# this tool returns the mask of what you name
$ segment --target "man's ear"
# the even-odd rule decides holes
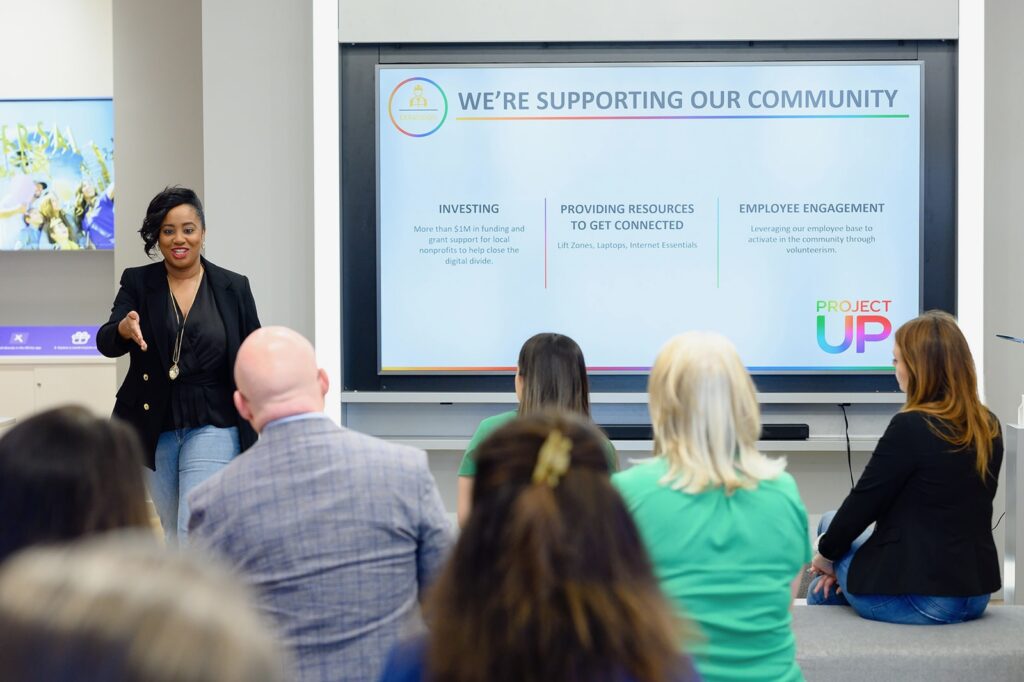
[[[247,422],[251,422],[253,418],[253,413],[248,403],[239,390],[236,390],[233,395],[233,402],[240,416]]]
[[[328,376],[326,372],[323,368],[318,368],[318,380],[321,390],[321,395],[324,396],[329,392],[330,385],[330,381]]]

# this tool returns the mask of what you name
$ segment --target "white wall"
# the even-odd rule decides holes
[[[314,335],[313,238],[313,99],[312,2],[289,0],[206,0],[202,3],[204,167],[208,232],[207,251],[212,261],[249,276],[262,323],[287,325],[311,339]]]
[[[987,399],[990,406],[1005,422],[1016,422],[1016,409],[1024,392],[1024,346],[995,338],[996,333],[1024,336],[1024,233],[1019,205],[1024,174],[1024,127],[1020,114],[1024,104],[1020,75],[1024,67],[1019,30],[1024,24],[1024,4],[1016,0],[986,0],[985,53],[984,202],[985,244],[983,277],[986,294],[984,307]]]
[[[770,40],[956,39],[958,0],[860,0],[856,2],[804,0],[635,0],[626,4],[618,0],[520,0],[516,2],[482,2],[478,0],[440,0],[433,2],[409,2],[405,0],[339,0],[339,42],[374,43],[457,42]]]
[[[4,66],[0,71],[0,98],[9,99],[96,97],[110,97],[112,93],[112,0],[33,0],[29,2],[4,2],[2,8]]]
[[[336,34],[338,7],[336,0],[312,0],[313,119],[312,123],[315,142],[313,150],[314,236],[314,285],[315,345],[318,350],[318,360],[332,382],[327,397],[327,414],[340,424],[341,418],[340,391],[343,379],[341,357],[342,342],[340,268],[340,174],[339,151],[340,127],[339,67]]]

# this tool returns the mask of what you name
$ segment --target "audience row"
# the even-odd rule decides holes
[[[907,624],[955,623],[980,617],[1001,580],[990,520],[1003,451],[998,421],[979,401],[973,359],[953,317],[931,311],[902,326],[895,336],[894,365],[907,402],[893,418],[857,484],[835,512],[824,517],[813,550],[806,510],[784,460],[759,453],[760,414],[754,385],[733,345],[720,335],[691,332],[671,339],[661,351],[649,376],[649,403],[656,457],[620,471],[613,445],[590,420],[586,366],[579,345],[561,334],[537,334],[522,347],[515,384],[520,408],[482,422],[459,470],[459,536],[456,542],[424,453],[339,427],[322,414],[329,382],[307,340],[283,327],[255,330],[239,347],[234,376],[237,412],[260,436],[253,446],[189,495],[188,548],[161,550],[133,536],[64,543],[113,530],[147,526],[140,445],[131,428],[66,407],[25,420],[0,439],[0,652],[0,671],[26,671],[19,679],[54,679],[59,667],[33,669],[25,662],[42,657],[51,665],[109,666],[108,680],[540,680],[801,680],[789,611],[805,569],[814,574],[808,604],[847,605],[865,618]],[[225,561],[237,577],[231,580],[215,563]]]

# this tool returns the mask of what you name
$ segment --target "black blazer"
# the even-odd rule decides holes
[[[165,312],[169,290],[164,262],[158,262],[149,265],[126,269],[121,276],[120,289],[115,298],[109,321],[100,328],[96,337],[97,348],[104,356],[115,357],[130,353],[130,365],[128,373],[118,392],[113,414],[135,426],[143,441],[149,468],[154,468],[154,455],[170,398],[170,380],[167,374],[171,364],[170,331],[167,327]],[[206,277],[226,330],[229,368],[233,368],[239,347],[248,334],[261,327],[248,278],[217,266],[202,258]],[[122,339],[117,329],[119,322],[132,310],[138,311],[143,336],[149,349],[144,353],[134,341]],[[238,416],[238,427],[241,450],[245,450],[256,441],[256,435],[249,424]],[[231,391],[235,389],[233,372],[229,370]]]
[[[915,594],[935,596],[972,596],[992,593],[1000,588],[999,562],[992,534],[992,503],[1003,456],[1002,435],[995,437],[986,481],[976,473],[974,449],[958,450],[941,438],[929,427],[930,416],[911,411],[895,414],[855,487],[845,500],[819,543],[819,552],[828,559],[840,559],[853,542],[873,521],[877,524],[872,535],[855,554],[849,570],[847,589],[854,594]]]

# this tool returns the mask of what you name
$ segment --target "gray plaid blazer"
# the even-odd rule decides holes
[[[190,543],[210,548],[225,557],[258,593],[263,612],[276,624],[295,660],[298,676],[303,681],[376,680],[405,620],[417,607],[420,590],[438,570],[452,542],[453,533],[424,452],[341,428],[323,416],[268,424],[255,445],[190,494]]]

